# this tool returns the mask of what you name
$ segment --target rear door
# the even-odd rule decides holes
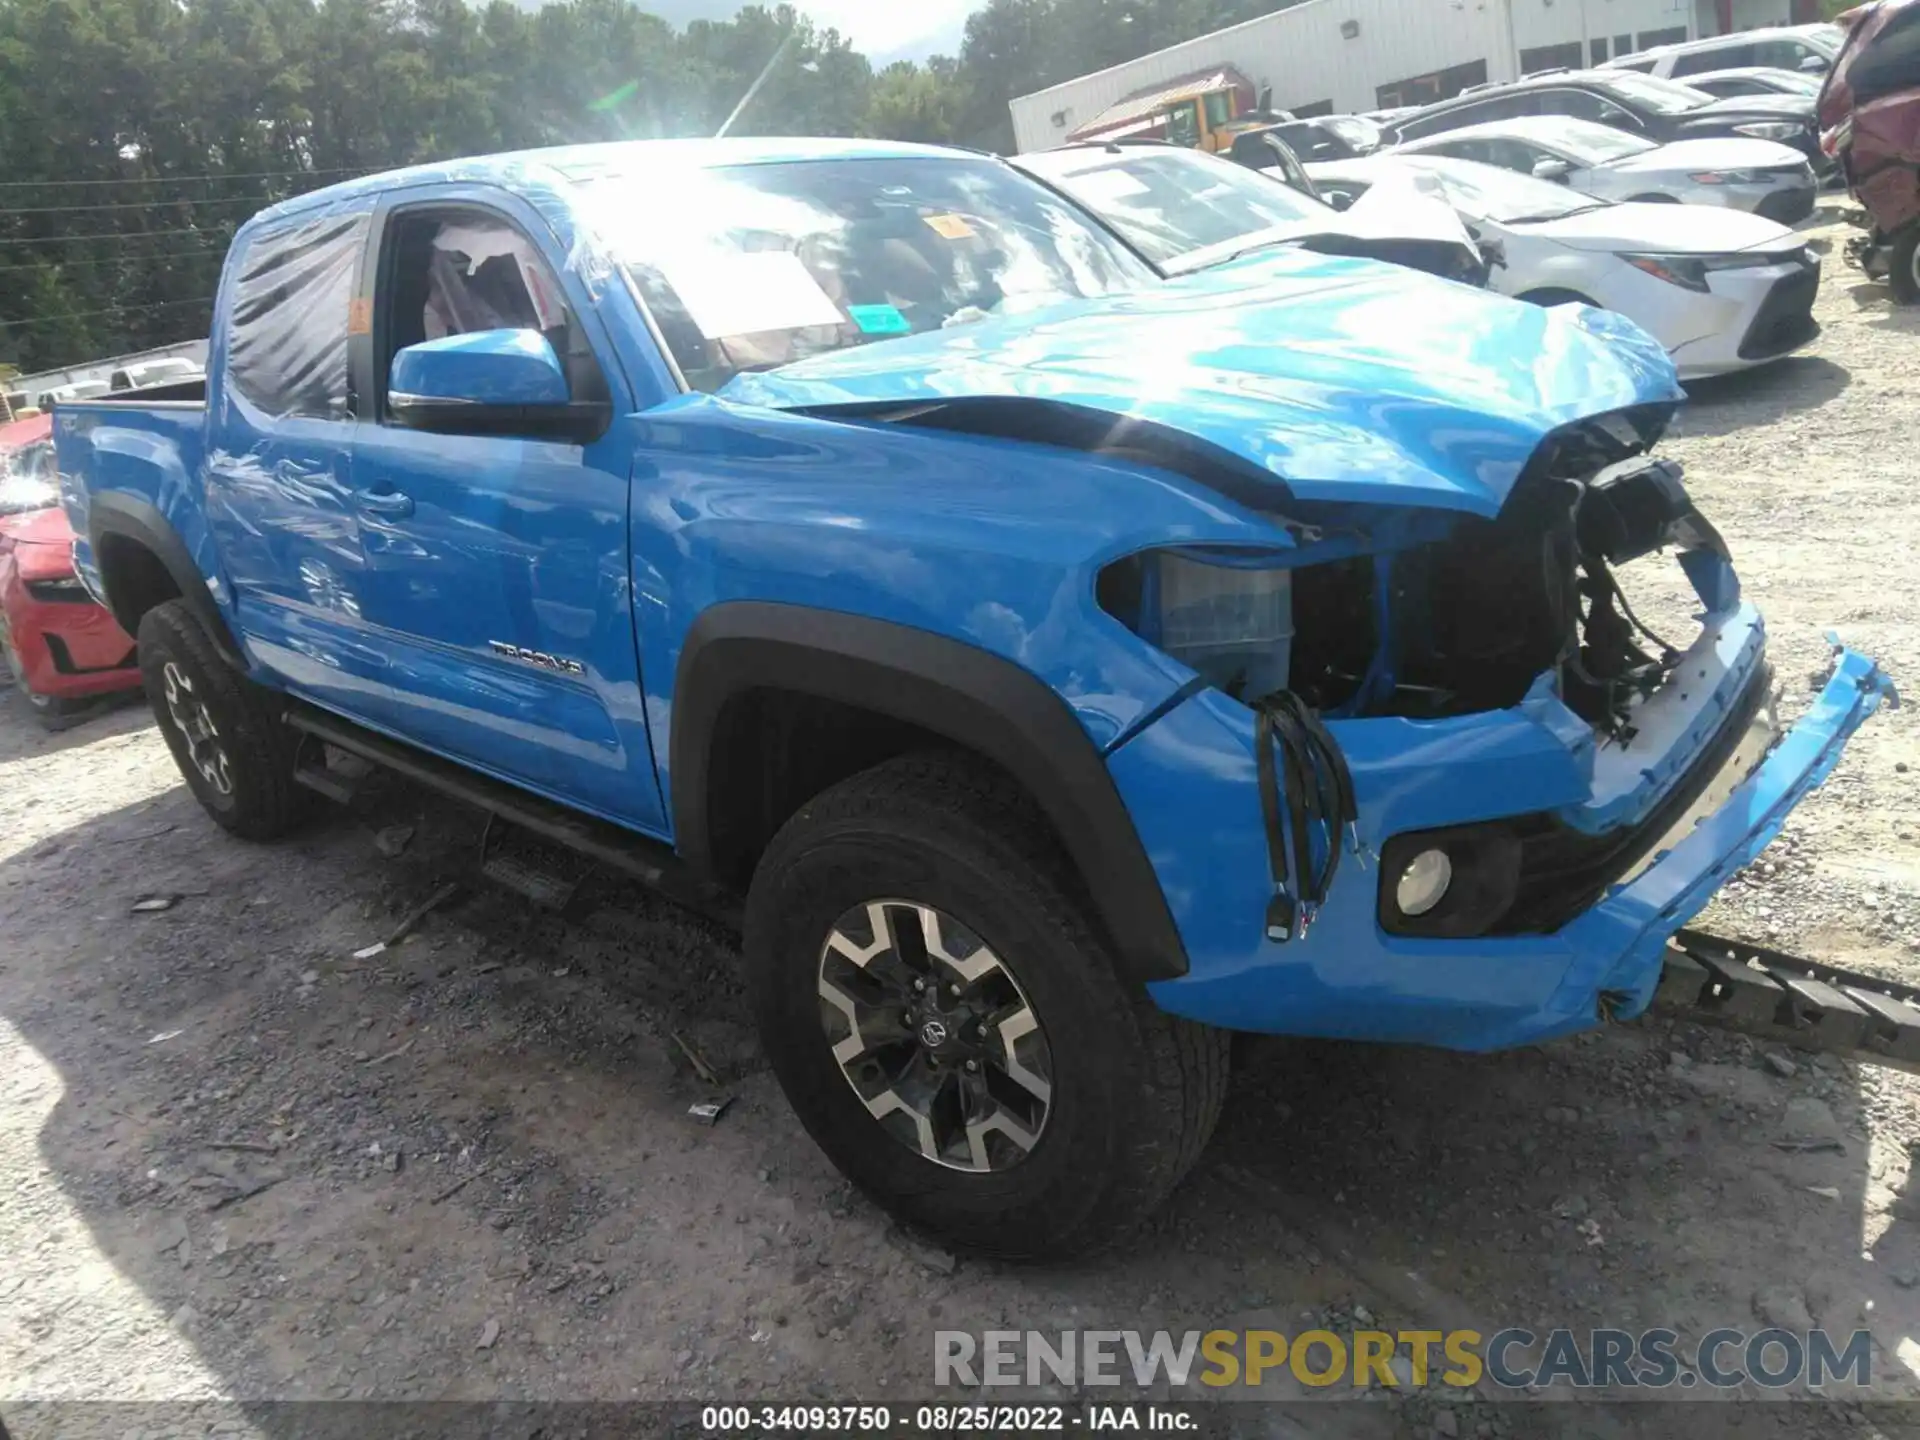
[[[350,715],[367,716],[383,682],[384,659],[365,633],[361,591],[365,576],[357,513],[351,501],[353,441],[357,427],[348,364],[349,311],[369,232],[373,199],[369,197],[256,224],[241,234],[227,269],[215,316],[205,463],[206,513],[232,593],[234,609],[254,658],[298,693]]]
[[[354,461],[354,498],[366,556],[365,619],[390,657],[391,681],[381,719],[390,729],[452,758],[639,829],[665,833],[644,712],[628,573],[629,486],[635,401],[590,295],[563,263],[564,251],[543,219],[515,198],[490,189],[448,188],[397,196],[380,217],[363,422]],[[574,399],[612,399],[614,417],[606,433],[590,444],[489,433],[425,433],[396,423],[387,406],[387,377],[395,352],[423,339],[500,328],[540,331],[563,361]]]

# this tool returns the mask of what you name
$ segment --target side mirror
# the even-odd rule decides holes
[[[1564,183],[1571,169],[1569,163],[1563,160],[1552,158],[1542,158],[1534,163],[1531,172],[1535,178],[1556,182]]]
[[[1797,68],[1802,72],[1817,73],[1823,73],[1830,69],[1830,63],[1825,57],[1815,54],[1809,54],[1802,57]]]
[[[605,432],[612,408],[604,402],[571,401],[566,375],[548,339],[532,329],[497,329],[450,336],[405,347],[393,357],[386,404],[394,420],[410,428],[439,433],[480,434],[559,439],[585,443]]]
[[[1328,205],[1336,211],[1345,211],[1350,209],[1354,203],[1355,197],[1349,192],[1339,190],[1323,191],[1323,197]]]

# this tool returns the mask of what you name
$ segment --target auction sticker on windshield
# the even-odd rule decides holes
[[[846,318],[797,255],[787,251],[732,253],[718,251],[661,261],[662,271],[703,336],[714,339],[759,332],[842,325]]]

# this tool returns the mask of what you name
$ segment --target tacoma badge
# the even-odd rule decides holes
[[[561,673],[582,676],[586,674],[586,666],[575,660],[492,639],[488,645],[498,655]]]

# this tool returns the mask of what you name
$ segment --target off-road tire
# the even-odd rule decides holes
[[[295,737],[282,721],[274,693],[256,685],[224,661],[185,602],[177,599],[149,609],[140,621],[137,638],[143,686],[158,725],[190,789],[216,823],[240,838],[264,842],[284,834],[302,819],[309,808],[309,793],[294,783]],[[230,789],[223,792],[197,766],[188,737],[170,712],[167,689],[167,666],[175,666],[212,722]]]
[[[1889,259],[1889,282],[1895,302],[1902,305],[1920,305],[1920,221],[1909,225],[1892,244]]]
[[[1065,1257],[1122,1239],[1162,1203],[1198,1158],[1217,1121],[1229,1075],[1229,1035],[1158,1011],[1139,986],[1120,978],[1044,818],[1010,778],[965,756],[934,753],[905,756],[856,775],[813,798],[779,830],[758,864],[747,901],[744,930],[749,992],[763,1048],[804,1127],[844,1173],[899,1220],[965,1249],[1015,1259]],[[873,1118],[834,1058],[822,1019],[818,976],[822,949],[836,921],[852,907],[884,896],[932,906],[972,930],[996,954],[1024,992],[1052,1051],[1053,1097],[1037,1142],[1019,1163],[994,1171],[948,1169],[898,1141]]]

